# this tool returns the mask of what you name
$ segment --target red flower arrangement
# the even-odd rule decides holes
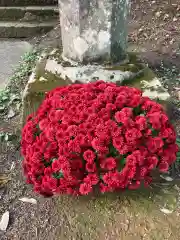
[[[176,155],[178,148],[175,143],[176,139],[176,135],[174,130],[169,121],[167,116],[163,110],[162,106],[146,97],[142,97],[142,92],[137,89],[125,86],[118,86],[112,83],[106,83],[101,80],[95,83],[83,84],[77,84],[58,88],[48,93],[42,104],[36,113],[28,117],[26,124],[22,131],[22,153],[24,157],[23,164],[24,172],[28,183],[34,185],[34,191],[46,196],[51,196],[56,194],[86,195],[92,192],[96,188],[102,193],[112,191],[138,188],[142,182],[148,186],[152,180],[151,173],[156,167],[161,172],[166,172],[171,164],[176,160]]]

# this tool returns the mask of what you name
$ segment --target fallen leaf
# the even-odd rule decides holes
[[[168,176],[165,176],[161,175],[159,176],[169,182],[174,180],[174,179]]]
[[[15,162],[12,162],[10,169],[10,171],[14,170],[15,166]]]
[[[0,230],[2,231],[6,231],[7,227],[8,227],[9,219],[9,211],[6,211],[2,216],[0,223]]]
[[[160,211],[166,214],[170,214],[174,211],[173,210],[165,209],[167,208],[163,208],[161,209],[160,210]]]
[[[9,175],[7,174],[0,174],[0,188],[4,186],[10,179]]]
[[[23,202],[34,204],[37,204],[37,200],[33,198],[27,198],[26,197],[18,199]]]

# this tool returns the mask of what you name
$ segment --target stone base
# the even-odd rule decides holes
[[[26,118],[30,113],[35,112],[41,103],[44,98],[45,93],[53,89],[58,86],[62,86],[70,84],[79,83],[86,83],[95,81],[99,80],[103,80],[109,82],[113,82],[119,85],[124,85],[133,86],[139,88],[143,90],[143,95],[155,100],[159,101],[166,107],[170,96],[166,89],[164,89],[160,81],[152,71],[145,65],[137,59],[136,54],[129,54],[129,61],[120,64],[111,66],[110,64],[98,65],[99,64],[89,65],[91,64],[83,65],[78,65],[72,62],[69,62],[62,58],[61,53],[55,50],[48,55],[42,55],[37,64],[35,69],[30,77],[23,94],[23,114],[22,112],[23,124]]]

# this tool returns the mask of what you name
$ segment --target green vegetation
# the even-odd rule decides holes
[[[0,114],[8,113],[7,112],[8,108],[11,106],[12,106],[16,105],[15,109],[19,110],[21,105],[21,93],[22,89],[24,86],[28,76],[30,75],[33,68],[34,67],[39,54],[39,52],[35,50],[36,51],[29,52],[24,55],[21,60],[18,67],[15,69],[14,74],[10,79],[9,83],[5,90],[0,90]]]

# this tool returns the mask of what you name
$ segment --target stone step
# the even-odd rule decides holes
[[[3,21],[13,21],[20,20],[26,22],[38,21],[41,22],[48,21],[54,19],[59,19],[59,12],[57,7],[53,6],[28,6],[14,7],[10,6],[12,7],[0,7],[0,20]]]
[[[23,6],[34,5],[43,6],[52,5],[56,5],[58,4],[58,0],[0,0],[0,6]]]
[[[17,21],[11,22],[5,22],[1,21],[0,24],[0,38],[29,38],[39,34],[43,34],[51,30],[57,23],[57,21],[43,22],[42,23],[36,22],[32,23],[24,22],[15,22]]]

